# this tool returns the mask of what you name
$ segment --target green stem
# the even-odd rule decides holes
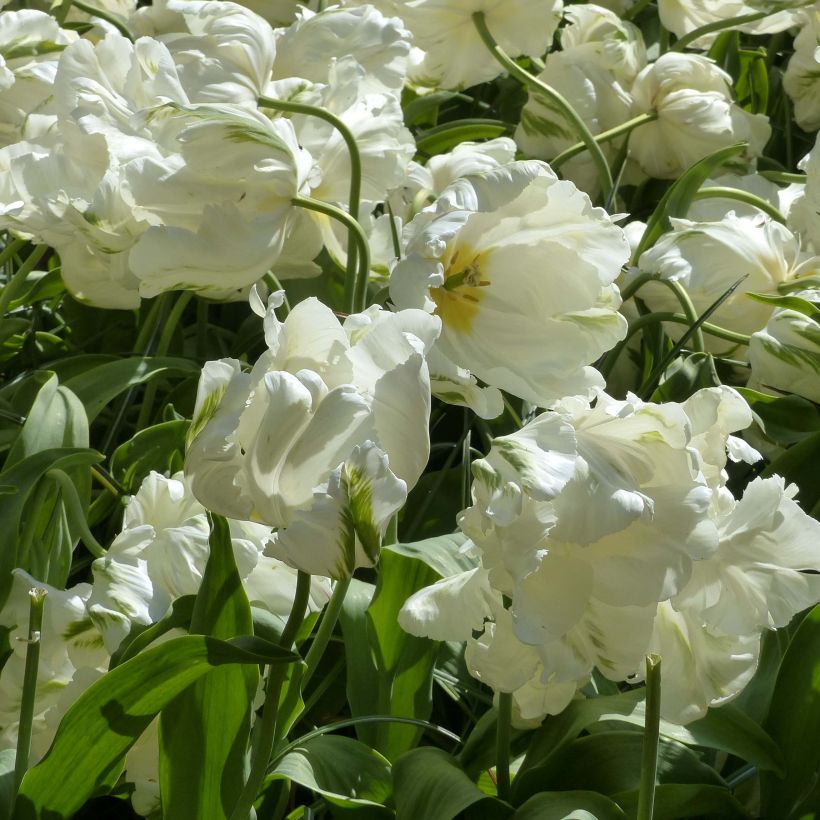
[[[285,665],[279,664],[269,668],[265,699],[260,720],[260,728],[253,750],[251,770],[247,781],[230,816],[232,820],[247,820],[257,796],[261,790],[273,748],[276,731],[279,704],[285,677]],[[309,601],[311,582],[310,574],[299,571],[293,605],[279,642],[281,647],[290,649],[304,619]]]
[[[721,31],[726,29],[735,28],[746,23],[754,22],[776,13],[773,11],[763,11],[732,18],[719,20],[705,25],[693,30],[676,41],[669,51],[678,52],[682,51],[700,38],[709,34]]]
[[[656,783],[659,736],[661,693],[661,657],[649,654],[646,659],[646,700],[645,723],[637,814],[637,820],[652,820],[653,814]]]
[[[111,14],[92,5],[85,3],[84,0],[72,0],[67,4],[68,8],[73,6],[91,16],[104,20],[116,28],[129,41],[134,42],[134,37],[124,23]],[[66,9],[66,16],[68,12]]]
[[[522,68],[499,46],[488,29],[484,13],[479,11],[473,13],[472,18],[476,29],[480,37],[497,62],[531,91],[545,98],[552,107],[558,109],[562,115],[573,127],[583,143],[589,151],[598,171],[604,200],[608,198],[613,186],[612,176],[606,159],[600,147],[582,119],[567,100],[557,91]]]
[[[712,198],[721,198],[732,199],[756,207],[778,222],[785,225],[786,220],[783,214],[773,205],[760,197],[748,192],[728,187],[716,186],[712,187],[702,188],[696,192],[693,198],[695,201]]]
[[[684,287],[676,281],[662,278],[655,274],[643,273],[638,276],[622,290],[621,295],[622,301],[629,299],[645,284],[651,281],[663,285],[672,291],[676,297],[689,324],[693,326],[698,320],[699,316]],[[696,333],[693,340],[693,347],[696,351],[704,352],[705,348],[703,336],[700,329]]]
[[[266,97],[260,97],[257,102],[260,106],[284,112],[302,114],[322,119],[332,125],[339,133],[345,143],[349,153],[351,169],[348,210],[350,217],[358,224],[361,195],[362,175],[361,156],[354,136],[346,124],[334,114],[322,108],[297,102],[276,100]],[[356,311],[356,304],[362,310],[367,306],[357,301],[357,285],[361,276],[357,280],[357,245],[352,227],[348,226],[349,234],[345,287],[345,308],[351,313]]]
[[[513,698],[512,693],[501,692],[498,699],[498,714],[496,732],[496,781],[498,797],[502,800],[509,801],[511,788],[510,771],[510,743],[512,710]]]
[[[102,558],[106,556],[106,551],[93,535],[90,530],[74,483],[66,473],[59,469],[51,469],[45,475],[57,482],[62,492],[65,506],[69,521],[74,525],[89,552],[96,558]]]
[[[29,590],[30,602],[29,627],[17,742],[14,775],[14,794],[16,795],[22,780],[28,768],[36,694],[44,603],[48,591],[43,588],[33,588]]]
[[[6,237],[7,241],[0,253],[0,268],[4,265],[27,244],[25,240],[19,239],[9,239]]]
[[[9,305],[14,297],[15,293],[26,279],[28,275],[49,249],[46,245],[40,245],[35,248],[9,280],[0,292],[0,318],[5,316]],[[21,247],[11,243],[4,250],[0,257],[0,262],[5,262]]]
[[[291,201],[295,206],[318,212],[337,220],[348,228],[350,238],[358,245],[358,274],[354,277],[353,298],[344,300],[346,308],[350,313],[366,309],[366,299],[370,270],[370,252],[367,238],[359,222],[345,211],[335,206],[320,201],[305,197],[294,197]],[[349,259],[351,249],[347,252]]]
[[[179,294],[175,303],[168,315],[155,350],[155,355],[161,356],[166,355],[185,309],[193,297],[193,292],[185,291]],[[137,430],[143,430],[148,426],[154,402],[158,388],[158,382],[152,381],[147,386],[141,405],[136,427]]]
[[[623,135],[628,134],[635,129],[647,123],[657,120],[658,116],[656,112],[642,114],[620,125],[594,136],[595,143],[602,144],[613,140]],[[587,150],[587,146],[584,142],[580,142],[563,151],[550,162],[551,167],[556,171],[568,160]]]
[[[315,672],[333,633],[338,619],[347,590],[351,582],[351,576],[336,582],[331,596],[305,659],[307,667],[302,677],[302,687],[305,688]]]

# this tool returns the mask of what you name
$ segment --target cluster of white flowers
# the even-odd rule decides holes
[[[632,396],[619,402],[601,392],[594,403],[564,400],[513,434],[495,439],[487,458],[474,462],[473,505],[461,513],[459,523],[478,562],[476,568],[419,591],[406,603],[399,620],[407,631],[437,639],[467,641],[466,660],[472,674],[498,691],[512,693],[519,722],[526,724],[563,710],[595,669],[610,680],[638,679],[645,654],[658,653],[666,666],[662,710],[668,720],[684,723],[702,716],[708,707],[727,701],[742,689],[755,671],[762,630],[781,626],[820,597],[820,523],[806,515],[793,500],[794,490],[777,477],[754,480],[739,501],[726,489],[726,457],[755,461],[759,456],[732,433],[748,426],[753,419],[743,399],[729,387],[700,390],[684,403],[647,404]]]
[[[728,489],[727,459],[755,463],[761,456],[735,434],[752,425],[752,413],[740,394],[728,386],[700,390],[682,403],[612,398],[598,362],[630,332],[620,288],[639,288],[643,308],[663,315],[669,337],[681,339],[679,288],[695,311],[720,327],[705,349],[742,360],[756,390],[820,399],[820,144],[802,162],[806,182],[783,189],[754,172],[772,131],[768,118],[735,102],[730,75],[702,53],[648,50],[638,27],[618,17],[631,3],[591,4],[513,0],[349,0],[317,12],[291,1],[158,0],[149,6],[109,2],[84,37],[37,10],[0,12],[0,229],[57,250],[64,284],[75,298],[95,306],[130,310],[164,291],[191,290],[214,300],[247,300],[264,328],[265,352],[254,362],[230,358],[204,363],[181,476],[150,475],[127,507],[122,531],[92,568],[93,583],[49,592],[37,691],[34,752],[42,756],[65,709],[102,673],[132,628],[157,623],[179,597],[197,593],[209,552],[207,510],[229,517],[237,566],[251,604],[284,619],[292,606],[297,570],[313,575],[310,610],[322,609],[333,585],[377,564],[385,534],[428,465],[432,399],[468,408],[481,419],[495,419],[511,396],[534,416],[515,433],[496,437],[485,457],[473,462],[472,504],[457,518],[475,568],[417,592],[403,607],[399,623],[413,634],[465,643],[468,671],[499,693],[511,693],[522,725],[562,711],[597,671],[612,681],[640,682],[643,657],[656,652],[664,662],[664,717],[685,724],[738,694],[755,672],[762,634],[820,599],[820,525],[795,502],[796,489],[777,476],[754,479],[738,499]],[[402,95],[459,90],[496,79],[505,71],[482,40],[482,24],[511,58],[529,58],[538,75],[513,138],[463,143],[422,163],[402,110]],[[649,248],[640,243],[645,226],[595,205],[607,192],[580,134],[544,85],[569,103],[626,185],[675,179],[713,152],[738,144],[739,171],[705,182],[695,203]],[[258,285],[269,272],[284,280],[313,276],[356,255],[340,215],[365,235],[381,304],[359,304],[341,316],[313,296],[288,307],[283,291]],[[802,26],[784,82],[801,127],[820,126],[819,13],[787,6],[739,28],[757,35]],[[44,585],[19,570],[1,616],[13,650],[0,675],[0,748],[15,744],[24,662],[29,588]],[[658,0],[659,20],[677,37],[764,8],[751,0]],[[155,742],[148,734],[125,763],[139,812],[148,813],[157,801]]]

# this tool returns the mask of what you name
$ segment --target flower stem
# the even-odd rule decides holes
[[[702,37],[712,33],[719,32],[725,29],[735,28],[743,24],[757,21],[771,15],[775,11],[762,11],[736,17],[719,20],[702,26],[691,31],[679,39],[671,46],[670,51],[676,52],[680,52]]]
[[[85,3],[84,0],[70,0],[70,2],[63,4],[66,6],[65,15],[67,16],[68,10],[73,6],[91,16],[104,20],[113,26],[126,38],[130,41],[134,43],[134,37],[124,23],[111,14],[90,4]],[[60,9],[62,14],[62,5]]]
[[[655,112],[642,114],[620,125],[594,136],[594,140],[598,145],[618,138],[649,122],[656,120],[659,115]],[[552,169],[557,170],[568,160],[587,150],[587,146],[583,141],[566,149],[555,157],[550,163]]]
[[[251,770],[247,781],[230,816],[232,820],[248,820],[254,802],[262,787],[273,748],[280,698],[285,676],[285,665],[279,664],[270,667],[266,687],[265,699],[260,720],[260,729],[253,748]],[[279,643],[284,649],[290,649],[304,619],[310,597],[311,578],[310,574],[298,571],[297,581],[293,604]]]
[[[646,707],[640,783],[637,812],[637,820],[652,820],[655,794],[659,737],[661,686],[661,658],[655,654],[646,657]]]
[[[63,495],[64,502],[69,521],[74,524],[89,552],[96,558],[102,558],[106,556],[106,551],[93,535],[90,530],[74,483],[66,473],[59,469],[51,469],[46,473],[47,477],[57,482]]]
[[[302,677],[302,687],[305,688],[315,672],[329,642],[338,619],[347,590],[351,582],[350,576],[336,582],[330,599],[320,622],[309,651],[305,657],[306,669]]]
[[[45,598],[48,590],[41,588],[33,588],[29,590],[30,600],[29,627],[17,742],[14,775],[14,794],[16,795],[23,777],[28,769],[35,704],[40,651],[40,642]]]
[[[786,220],[783,214],[773,205],[760,197],[748,192],[728,187],[712,187],[702,188],[696,192],[693,198],[695,201],[713,198],[722,198],[735,200],[755,207],[762,211],[778,222],[785,225]]]
[[[169,313],[155,350],[155,355],[162,356],[168,352],[174,333],[179,325],[183,312],[193,297],[193,293],[189,291],[180,292],[175,303]],[[138,430],[142,430],[147,427],[158,387],[158,383],[154,381],[148,383],[141,405],[136,428]]]
[[[358,224],[361,195],[362,175],[361,157],[355,137],[345,123],[331,112],[319,107],[297,102],[277,100],[261,96],[257,101],[260,106],[284,112],[302,114],[323,119],[336,129],[344,141],[349,152],[351,171],[348,210],[350,216]],[[345,287],[345,307],[348,313],[355,312],[357,303],[360,309],[364,309],[365,305],[357,301],[361,274],[357,278],[357,245],[352,228],[348,225],[349,235]]]
[[[488,29],[484,13],[480,11],[473,13],[472,18],[478,34],[495,59],[513,76],[534,93],[541,96],[571,124],[585,146],[589,151],[598,171],[604,200],[609,196],[613,186],[612,176],[606,159],[600,147],[582,119],[567,100],[557,91],[522,68],[499,46]]]
[[[623,13],[622,18],[625,20],[632,20],[652,2],[652,0],[637,0],[632,7]]]
[[[367,238],[360,224],[349,214],[336,206],[306,197],[294,197],[291,201],[296,206],[321,213],[342,223],[348,228],[350,237],[358,247],[358,274],[354,276],[353,296],[350,300],[346,295],[345,304],[348,314],[366,308],[366,299],[370,270],[370,252]],[[348,262],[351,258],[349,248]],[[346,285],[350,278],[348,274]]]
[[[513,697],[511,693],[500,692],[498,702],[498,713],[496,729],[496,781],[498,797],[502,800],[509,801],[511,788],[510,769],[510,745],[512,710]]]

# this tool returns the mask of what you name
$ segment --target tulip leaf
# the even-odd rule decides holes
[[[713,357],[707,353],[696,352],[686,357],[681,357],[672,362],[666,371],[665,377],[651,396],[653,402],[675,401],[679,402],[684,401],[700,389],[718,386],[722,383],[717,374]]]
[[[477,721],[466,739],[460,752],[457,757],[459,764],[470,777],[474,779],[478,777],[482,770],[486,770],[492,767],[495,763],[497,755],[497,727],[498,711],[492,706]],[[510,745],[511,753],[515,758],[526,751],[528,743],[533,734],[532,730],[522,730],[511,728]]]
[[[202,820],[224,820],[230,816],[244,784],[246,753],[251,727],[253,701],[259,681],[258,667],[254,664],[225,666],[198,680],[167,705],[160,715],[160,791],[164,817],[194,816]],[[224,639],[253,634],[251,608],[237,569],[228,523],[222,516],[212,515],[209,555],[201,585],[195,600],[189,630],[191,634],[202,634]]]
[[[11,815],[14,799],[14,771],[16,754],[14,749],[5,749],[0,751],[0,820],[7,820]]]
[[[288,663],[298,659],[295,655],[258,638],[238,638],[227,641],[200,635],[188,635],[173,639],[144,651],[106,674],[85,691],[64,716],[50,749],[40,763],[28,771],[23,779],[15,807],[14,820],[31,820],[44,817],[54,820],[71,817],[108,779],[110,772],[119,766],[123,757],[159,712],[188,686],[217,667],[228,664]]]
[[[663,197],[647,223],[647,227],[633,256],[633,263],[637,264],[642,253],[653,246],[660,236],[671,228],[670,218],[680,218],[685,217],[697,191],[712,174],[732,159],[742,154],[747,147],[746,143],[738,143],[718,150],[692,165],[687,171],[674,182]]]
[[[373,660],[378,688],[376,713],[394,716],[428,719],[432,710],[432,689],[433,671],[438,651],[438,643],[411,635],[398,625],[398,614],[405,601],[416,591],[440,579],[440,575],[421,560],[386,549],[381,554],[378,581],[372,602],[368,608],[366,631]],[[416,745],[423,730],[417,726],[392,723],[376,723],[370,727],[370,745],[392,759]]]
[[[185,437],[190,423],[186,420],[170,420],[137,432],[132,438],[119,446],[111,457],[110,468],[112,476],[124,486],[127,492],[135,493],[144,478],[153,470],[172,474],[182,469],[185,449]]]
[[[610,796],[620,792],[632,791],[639,787],[643,742],[643,733],[635,731],[607,731],[577,739],[563,745],[559,754],[550,755],[543,763],[518,774],[513,783],[513,800],[520,802],[543,790],[563,789],[591,790]],[[702,783],[726,786],[715,770],[701,762],[695,753],[679,742],[661,736],[658,757],[658,783]]]
[[[785,761],[785,778],[766,773],[761,776],[762,817],[794,818],[815,817],[820,800],[820,749],[816,741],[820,733],[820,604],[804,619],[795,633],[782,659],[769,711],[764,724],[782,750]]]
[[[713,785],[689,784],[662,784],[656,786],[653,810],[653,820],[676,820],[694,817],[707,817],[711,820],[721,818],[729,820],[742,820],[749,817],[748,813],[726,788]],[[633,817],[637,814],[638,796],[637,790],[626,793],[613,795],[613,799],[622,807],[627,816]]]
[[[291,780],[323,796],[330,804],[346,808],[370,808],[374,810],[366,816],[390,818],[393,813],[382,806],[389,798],[392,790],[391,769],[389,761],[368,746],[351,738],[333,735],[319,735],[295,746],[278,761],[273,770],[273,775]]]
[[[603,795],[587,791],[556,791],[537,794],[530,798],[517,809],[511,820],[626,820],[626,815],[619,805]]]
[[[783,761],[779,748],[770,736],[740,710],[730,704],[719,709],[710,710],[705,717],[683,726],[661,720],[660,731],[662,736],[688,745],[715,749],[735,755],[762,769],[782,772]],[[558,757],[563,744],[576,738],[581,730],[601,721],[623,722],[642,727],[645,723],[645,701],[644,690],[635,690],[621,694],[574,701],[559,715],[548,718],[536,733],[520,770],[520,775],[533,767],[540,767],[553,755]]]
[[[128,388],[145,383],[161,376],[171,376],[182,377],[199,375],[201,368],[197,363],[188,359],[169,357],[130,357],[104,363],[69,378],[65,383],[79,398],[85,406],[89,421],[93,421],[111,401]]]
[[[738,387],[738,391],[751,407],[755,420],[769,439],[782,446],[789,446],[803,439],[812,433],[820,432],[820,409],[812,402],[796,395],[778,396],[768,395],[751,389]]]
[[[820,307],[817,303],[798,296],[786,295],[778,295],[763,293],[747,292],[746,296],[755,301],[772,306],[774,308],[792,310],[808,317],[816,319],[820,318]]]
[[[372,715],[378,713],[378,698],[379,686],[367,636],[367,609],[370,605],[375,591],[374,585],[358,580],[354,578],[345,596],[339,620],[344,643],[347,674],[347,696],[351,711],[354,716]],[[370,743],[374,735],[374,730],[370,723],[356,726],[357,735],[362,742]]]
[[[12,584],[11,571],[18,566],[28,570],[32,563],[31,546],[24,534],[25,515],[27,502],[44,478],[45,473],[52,469],[68,470],[80,466],[89,466],[102,460],[102,456],[94,450],[78,448],[53,448],[34,453],[0,473],[0,520],[3,524],[0,534],[0,608],[5,602]]]
[[[49,373],[29,410],[25,421],[7,457],[5,469],[33,454],[44,450],[65,447],[89,447],[88,421],[83,405],[71,390],[60,384],[56,374]]]
[[[421,817],[427,820],[452,820],[471,807],[476,810],[475,816],[487,820],[510,817],[510,809],[507,804],[482,792],[450,755],[439,749],[431,747],[420,747],[401,756],[393,763],[394,791],[394,801],[396,809],[396,820],[416,820]]]

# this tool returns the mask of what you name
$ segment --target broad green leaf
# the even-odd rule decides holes
[[[420,560],[386,549],[381,554],[378,580],[374,597],[367,611],[367,633],[378,684],[377,714],[428,719],[432,710],[432,679],[438,648],[438,643],[405,632],[398,624],[398,612],[409,597],[419,589],[440,579],[440,575]],[[381,723],[375,725],[375,739],[371,745],[392,760],[415,745],[421,736],[422,728],[405,724]]]
[[[820,432],[810,434],[792,446],[770,464],[761,475],[765,477],[773,475],[781,475],[789,482],[795,483],[799,488],[798,499],[805,511],[816,515],[815,508],[820,500],[820,474],[817,469],[817,465],[820,460]]]
[[[64,382],[78,397],[85,406],[89,421],[93,421],[108,403],[130,387],[143,384],[159,377],[182,377],[198,375],[201,369],[197,363],[191,360],[171,357],[130,357],[101,364],[71,378]]]
[[[611,796],[617,793],[635,790],[639,785],[643,739],[643,733],[632,731],[608,731],[576,739],[564,745],[558,754],[550,755],[543,764],[519,773],[513,782],[513,801],[518,803],[543,790],[590,790]],[[682,743],[661,737],[658,758],[658,783],[702,783],[726,786],[716,771],[700,761],[696,755]]]
[[[801,397],[793,395],[783,396],[773,396],[749,389],[736,388],[750,406],[756,421],[769,439],[782,446],[789,446],[803,439],[811,433],[820,432],[820,409],[813,403]]]
[[[198,680],[167,705],[160,715],[160,791],[164,817],[194,816],[201,820],[221,820],[229,818],[245,781],[246,754],[251,727],[252,707],[259,680],[259,670],[255,664],[225,666]],[[191,634],[202,634],[224,639],[253,634],[253,626],[250,605],[237,570],[229,528],[226,519],[213,514],[208,559],[200,588],[195,601],[189,630]]]
[[[119,446],[111,457],[110,470],[113,477],[122,484],[129,493],[135,493],[143,480],[152,470],[171,473],[181,470],[184,459],[185,447],[185,438],[189,425],[188,420],[172,420],[161,423],[140,431],[133,437]]]
[[[228,642],[202,635],[188,635],[173,639],[144,651],[106,674],[85,691],[65,715],[47,755],[24,776],[15,806],[14,820],[33,820],[46,817],[52,820],[71,817],[97,790],[158,713],[181,692],[205,674],[225,664],[291,663],[298,657],[259,639],[238,638]]]
[[[30,568],[30,546],[23,536],[22,523],[27,502],[47,471],[54,468],[66,470],[74,467],[89,466],[102,460],[102,456],[93,450],[72,448],[58,448],[37,452],[0,473],[0,519],[3,525],[0,531],[0,609],[5,602],[11,586],[11,572],[15,567]]]
[[[382,806],[389,799],[392,788],[390,763],[377,752],[361,742],[347,737],[331,735],[321,735],[309,739],[288,751],[276,764],[272,772],[274,776],[286,778],[321,795],[333,805],[349,808],[369,807],[375,809],[373,816],[389,818],[393,814]]]
[[[654,245],[661,235],[671,228],[670,218],[685,217],[693,200],[694,194],[712,174],[732,159],[742,154],[746,147],[746,143],[739,143],[718,150],[693,165],[675,181],[661,200],[648,222],[647,227],[633,256],[633,263],[637,263],[642,253]]]
[[[509,817],[512,811],[506,803],[487,795],[478,788],[450,755],[439,749],[428,747],[420,747],[401,756],[393,763],[394,797],[396,812],[396,820],[453,820],[462,812],[472,807],[476,807],[477,815],[486,820]]]
[[[60,384],[57,377],[52,373],[47,378],[37,395],[27,414],[26,421],[8,455],[4,468],[6,469],[35,453],[43,450],[69,447],[84,448],[89,447],[88,422],[83,405],[71,390]]]
[[[713,785],[689,784],[663,784],[656,786],[652,820],[681,820],[682,818],[703,817],[716,820],[723,818],[730,820],[740,820],[751,817],[741,804],[736,800],[728,789]],[[638,799],[638,791],[613,795],[613,799],[621,806],[628,816],[634,817],[637,811]]]
[[[705,717],[684,726],[661,720],[660,735],[688,745],[715,749],[738,756],[762,769],[781,771],[783,763],[779,749],[770,736],[748,717],[730,704],[719,709],[711,709]],[[642,727],[645,723],[645,692],[639,689],[617,695],[573,701],[562,714],[547,719],[535,735],[520,773],[534,766],[540,766],[552,755],[560,757],[559,745],[576,737],[581,730],[601,721],[619,721]]]
[[[816,740],[820,735],[820,604],[801,623],[790,643],[781,663],[771,704],[764,726],[780,746],[785,760],[785,778],[770,774],[761,775],[762,815],[766,817],[791,818],[816,818],[820,809],[820,746]]]
[[[344,643],[347,681],[347,699],[353,716],[371,715],[378,713],[378,698],[379,686],[368,640],[367,627],[367,610],[372,600],[375,590],[373,585],[353,578],[345,596],[339,618]],[[375,727],[371,724],[357,724],[356,731],[360,740],[372,746],[375,738]]]
[[[511,820],[626,820],[626,815],[618,805],[603,795],[587,791],[561,791],[557,792],[545,792],[533,796],[517,809]]]

